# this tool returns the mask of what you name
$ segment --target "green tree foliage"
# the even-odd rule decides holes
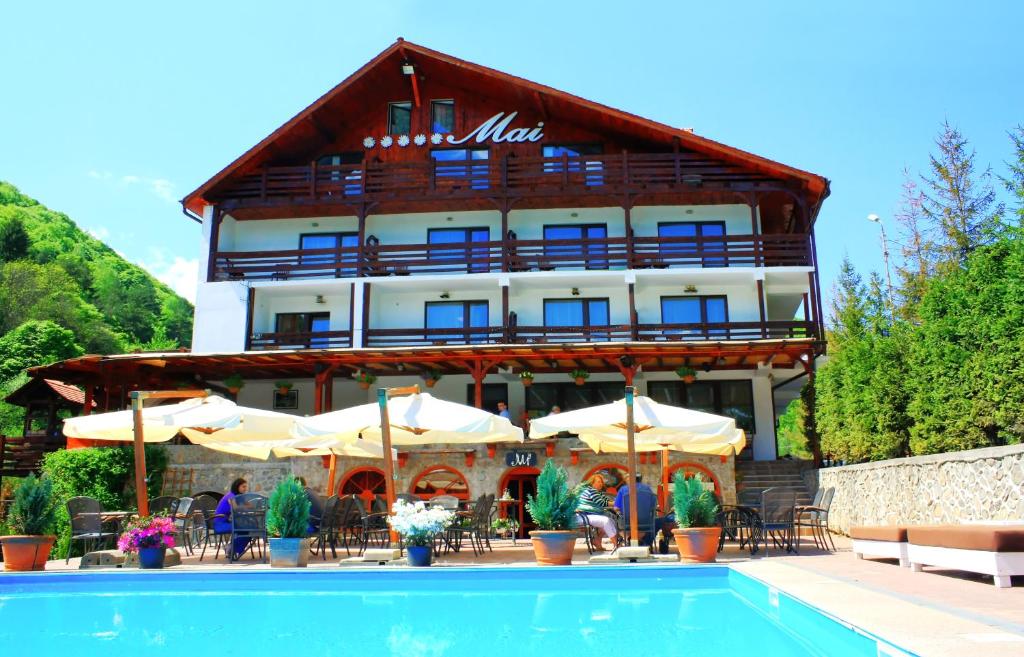
[[[39,536],[48,535],[54,527],[56,518],[56,509],[54,501],[52,480],[45,476],[38,478],[30,474],[17,488],[9,514],[8,522],[14,534]]]
[[[31,320],[0,337],[0,381],[11,379],[31,366],[46,364],[81,355],[84,351],[75,341],[74,334],[51,321]]]
[[[527,509],[539,530],[567,530],[572,529],[578,504],[579,496],[575,490],[570,490],[567,482],[568,476],[564,468],[555,465],[554,461],[549,459],[538,477],[536,497],[528,494]]]
[[[798,398],[791,401],[787,406],[783,414],[778,417],[777,435],[778,453],[779,457],[789,457],[802,460],[811,460],[813,456],[808,446],[808,438],[805,431],[805,407],[802,399]]]
[[[1013,146],[1015,159],[1007,164],[1009,175],[1001,179],[1012,200],[1013,206],[1013,213],[1018,227],[1024,227],[1024,123],[1009,133],[1010,138]]]
[[[66,507],[66,501],[75,496],[88,496],[99,500],[106,510],[127,510],[135,508],[134,470],[134,453],[132,447],[119,446],[55,451],[44,456],[43,471],[53,481],[53,493],[57,508],[57,527],[58,543],[55,549],[57,554],[63,554],[67,547],[70,522]],[[167,452],[161,445],[146,445],[145,449],[147,469],[147,489],[151,498],[159,495],[167,462]]]
[[[20,217],[14,216],[0,223],[0,262],[8,262],[27,258],[29,247],[29,236]]]
[[[278,484],[269,499],[269,508],[267,518],[267,529],[271,536],[283,538],[304,538],[308,536],[308,529],[311,504],[302,486],[295,477],[289,476]]]
[[[924,195],[908,171],[905,171],[900,206],[895,215],[899,230],[896,239],[900,256],[896,265],[898,280],[897,285],[900,301],[897,313],[902,319],[917,322],[917,308],[927,288],[927,282],[934,273],[937,256],[933,235],[923,211]]]

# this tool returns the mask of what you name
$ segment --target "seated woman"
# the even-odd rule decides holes
[[[598,472],[580,485],[579,492],[579,500],[577,511],[585,516],[588,524],[601,530],[609,541],[611,551],[616,548],[617,527],[614,519],[608,515],[610,500],[603,491],[605,487],[604,477]],[[599,537],[591,537],[591,547],[597,551],[604,551]],[[577,527],[583,521],[577,516]]]
[[[232,528],[231,517],[231,506],[230,501],[238,495],[245,494],[248,490],[248,485],[246,479],[238,478],[232,482],[229,493],[221,499],[216,509],[216,515],[214,519],[214,529],[217,534],[230,533]],[[235,538],[232,554],[228,556],[232,559],[242,554],[248,546],[249,538]]]

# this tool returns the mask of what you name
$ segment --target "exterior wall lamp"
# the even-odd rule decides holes
[[[442,299],[449,299],[450,297],[450,292],[448,291],[443,291],[440,295],[441,300]]]
[[[580,296],[580,291],[578,287],[572,287],[571,292],[572,296]]]
[[[415,70],[414,65],[408,61],[404,61],[401,66],[402,72],[405,75],[415,75]]]
[[[318,304],[325,304],[325,300],[323,295],[316,295],[315,298],[315,302]]]

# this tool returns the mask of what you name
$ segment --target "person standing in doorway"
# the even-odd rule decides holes
[[[497,403],[498,415],[503,418],[510,419],[510,416],[506,402],[501,401]]]

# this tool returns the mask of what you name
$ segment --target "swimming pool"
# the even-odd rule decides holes
[[[63,574],[0,575],[0,647],[17,647],[19,654],[63,654],[77,657],[135,655],[189,657],[354,655],[360,657],[467,657],[535,655],[650,657],[725,655],[769,657],[808,655],[839,657],[901,653],[749,577],[724,567],[674,567],[450,568],[381,570],[212,572],[90,572]]]

